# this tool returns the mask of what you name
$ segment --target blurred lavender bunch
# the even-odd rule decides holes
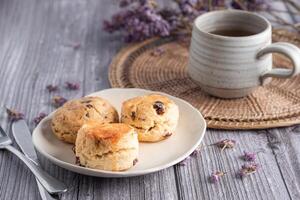
[[[232,8],[241,10],[256,11],[266,10],[271,6],[267,3],[270,3],[266,0],[232,0],[231,3]]]
[[[248,10],[260,10],[267,0],[227,0],[229,1],[221,0],[172,0],[176,7],[159,8],[155,0],[120,0],[119,3],[121,10],[112,16],[111,20],[105,20],[103,23],[104,30],[110,33],[118,31],[124,34],[125,42],[131,42],[142,41],[149,38],[157,36],[164,37],[173,34],[182,34],[191,33],[192,23],[195,18],[203,13],[213,10],[225,9],[228,8]]]
[[[122,31],[125,36],[125,41],[128,42],[141,41],[154,36],[166,36],[170,35],[171,28],[169,23],[164,19],[162,17],[157,11],[157,6],[154,1],[136,0],[121,0],[120,3],[120,7],[124,9],[112,16],[111,21],[104,21],[104,30],[105,30],[111,33],[117,31]]]

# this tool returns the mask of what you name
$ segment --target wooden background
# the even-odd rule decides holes
[[[107,76],[107,68],[113,56],[123,45],[118,34],[112,35],[102,32],[102,21],[116,11],[117,7],[114,1],[104,0],[0,0],[0,104],[19,110],[25,113],[27,121],[32,129],[34,128],[33,119],[40,111],[48,113],[54,110],[50,103],[52,95],[45,90],[47,84],[58,84],[62,87],[65,81],[77,81],[81,83],[81,89],[77,91],[68,91],[63,88],[57,93],[69,99],[82,96],[109,87]],[[44,167],[49,173],[68,184],[70,190],[61,196],[61,199],[179,199],[256,199],[272,200],[300,199],[300,127],[295,126],[287,128],[252,131],[232,131],[208,130],[204,139],[204,144],[210,144],[225,138],[235,139],[238,143],[234,150],[225,150],[222,154],[218,148],[210,147],[206,148],[196,157],[191,158],[186,166],[175,166],[159,172],[144,176],[130,178],[114,179],[89,177],[73,173],[56,166],[41,157],[40,159]],[[0,200],[12,200],[40,199],[34,177],[16,157],[5,151],[0,151]],[[258,156],[257,162],[262,166],[258,172],[242,180],[236,178],[236,172],[244,162],[239,157],[244,150],[251,151],[263,151]],[[214,185],[207,182],[208,177],[214,170],[221,170],[229,172],[219,183]],[[3,109],[0,116],[1,125],[10,134],[10,124]],[[278,3],[280,9],[287,9],[286,5]],[[287,20],[292,21],[296,18],[285,15]],[[169,1],[162,2],[167,5]]]

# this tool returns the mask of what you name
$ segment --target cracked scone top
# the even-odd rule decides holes
[[[139,141],[146,142],[154,142],[162,140],[172,135],[175,131],[178,122],[179,116],[179,111],[178,107],[172,100],[165,96],[157,94],[150,94],[152,95],[141,96],[133,98],[128,100],[123,103],[122,108],[121,121],[134,127],[138,133]]]
[[[84,123],[91,121],[96,121],[99,123],[107,123],[118,122],[118,114],[115,108],[107,101],[99,97],[84,97],[69,101],[66,103],[55,112],[51,124],[53,133],[61,140],[70,143],[75,143],[76,137],[78,131]]]
[[[87,167],[97,169],[113,171],[120,171],[128,169],[136,164],[138,156],[138,147],[139,147],[137,134],[133,127],[126,124],[118,123],[102,124],[91,122],[82,126],[78,133],[75,146],[76,157],[81,165]]]

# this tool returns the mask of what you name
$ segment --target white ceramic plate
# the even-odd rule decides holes
[[[204,119],[198,110],[185,101],[161,92],[156,92],[140,89],[109,89],[94,93],[89,96],[99,96],[110,101],[111,104],[120,112],[122,102],[130,98],[131,98],[152,93],[157,93],[165,95],[172,99],[179,107],[180,115],[179,122],[175,134],[163,141],[155,143],[140,143],[139,161],[136,165],[127,171],[119,172],[104,171],[81,167],[75,164],[75,156],[72,150],[72,145],[63,142],[57,139],[52,133],[50,125],[53,113],[43,119],[35,129],[32,136],[33,142],[37,150],[44,156],[54,163],[63,168],[82,174],[101,177],[127,177],[147,174],[161,170],[171,166],[181,161],[191,154],[197,147],[203,138],[206,128],[206,124]]]

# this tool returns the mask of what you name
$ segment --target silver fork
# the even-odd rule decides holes
[[[48,174],[44,171],[37,165],[33,164],[34,163],[23,154],[14,147],[10,144],[12,144],[12,140],[10,139],[0,125],[0,149],[5,149],[16,155],[20,160],[22,160],[24,164],[28,167],[38,180],[45,189],[51,194],[57,194],[63,192],[65,192],[67,189],[66,185]]]

